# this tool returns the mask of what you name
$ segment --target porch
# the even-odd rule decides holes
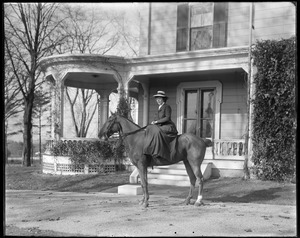
[[[212,177],[242,176],[245,156],[245,142],[244,137],[248,124],[247,97],[248,47],[233,47],[190,52],[185,52],[155,56],[147,56],[128,59],[117,57],[110,57],[94,55],[64,55],[48,57],[41,63],[47,77],[53,84],[53,107],[57,116],[52,122],[53,126],[52,136],[56,141],[68,136],[66,125],[63,99],[65,86],[95,89],[100,96],[98,114],[98,131],[109,116],[109,96],[111,92],[119,92],[124,89],[127,96],[133,97],[138,101],[137,122],[140,126],[146,126],[151,120],[158,107],[152,97],[159,89],[165,91],[169,97],[168,103],[172,108],[172,119],[176,124],[179,134],[187,132],[189,127],[195,121],[199,136],[211,138],[214,146],[207,149],[206,156],[202,167],[210,167],[210,173]],[[169,175],[174,172],[186,176],[183,164],[179,164],[172,167],[157,168],[158,170],[149,171],[152,176],[159,176],[168,178],[162,174]],[[213,113],[204,119],[199,115],[204,113],[210,105]],[[211,124],[210,134],[204,134],[203,125]],[[55,133],[56,124],[59,124],[58,133]]]

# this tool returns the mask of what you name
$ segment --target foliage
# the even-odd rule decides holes
[[[23,145],[23,141],[16,141],[8,140],[6,146],[9,151],[10,154],[7,156],[12,157],[21,157],[22,155]],[[33,154],[34,154],[39,151],[39,144],[37,143],[33,143]]]
[[[86,163],[90,164],[95,163],[100,163],[104,161],[112,159],[115,156],[120,156],[119,151],[116,147],[116,142],[112,140],[108,141],[74,141],[69,140],[67,141],[60,141],[56,142],[51,151],[54,156],[70,156],[71,161],[75,163],[75,164],[80,163]]]
[[[130,111],[131,113],[130,103],[128,99],[124,96],[121,93],[121,96],[120,96],[117,108],[117,113],[122,116],[126,118],[131,119]]]
[[[21,157],[22,155],[23,142],[19,142],[8,140],[7,143],[7,148],[10,152],[10,156],[13,157]]]
[[[254,107],[253,118],[253,151],[254,173],[261,179],[282,181],[288,179],[294,175],[295,171],[295,138],[296,130],[295,91],[295,37],[278,41],[272,40],[261,41],[257,43],[252,53],[254,57],[254,64],[257,68],[257,73],[254,77],[254,81],[256,88],[256,92],[255,97],[252,101]]]

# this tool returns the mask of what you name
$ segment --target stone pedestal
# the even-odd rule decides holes
[[[143,194],[142,190],[141,185],[136,185],[126,184],[128,185],[124,185],[118,186],[118,194],[127,195],[141,195]]]

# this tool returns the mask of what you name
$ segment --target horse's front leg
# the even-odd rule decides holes
[[[141,184],[143,192],[143,197],[140,203],[140,205],[144,205],[145,208],[148,207],[149,203],[148,205],[149,195],[148,190],[147,173],[147,166],[145,165],[141,165],[137,167],[139,168],[138,169],[141,181]]]

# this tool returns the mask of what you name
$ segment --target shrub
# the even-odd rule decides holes
[[[51,151],[54,156],[70,156],[70,160],[76,164],[79,163],[101,163],[104,161],[112,159],[114,154],[113,141],[73,141],[69,140],[67,141],[60,141],[56,142]]]
[[[254,173],[261,179],[282,181],[292,177],[295,173],[295,138],[296,130],[295,91],[295,37],[278,41],[272,40],[261,41],[257,43],[252,51],[254,58],[254,64],[257,68],[257,73],[254,77],[254,81],[256,89],[255,99],[252,101],[254,109],[253,114],[253,153]]]

